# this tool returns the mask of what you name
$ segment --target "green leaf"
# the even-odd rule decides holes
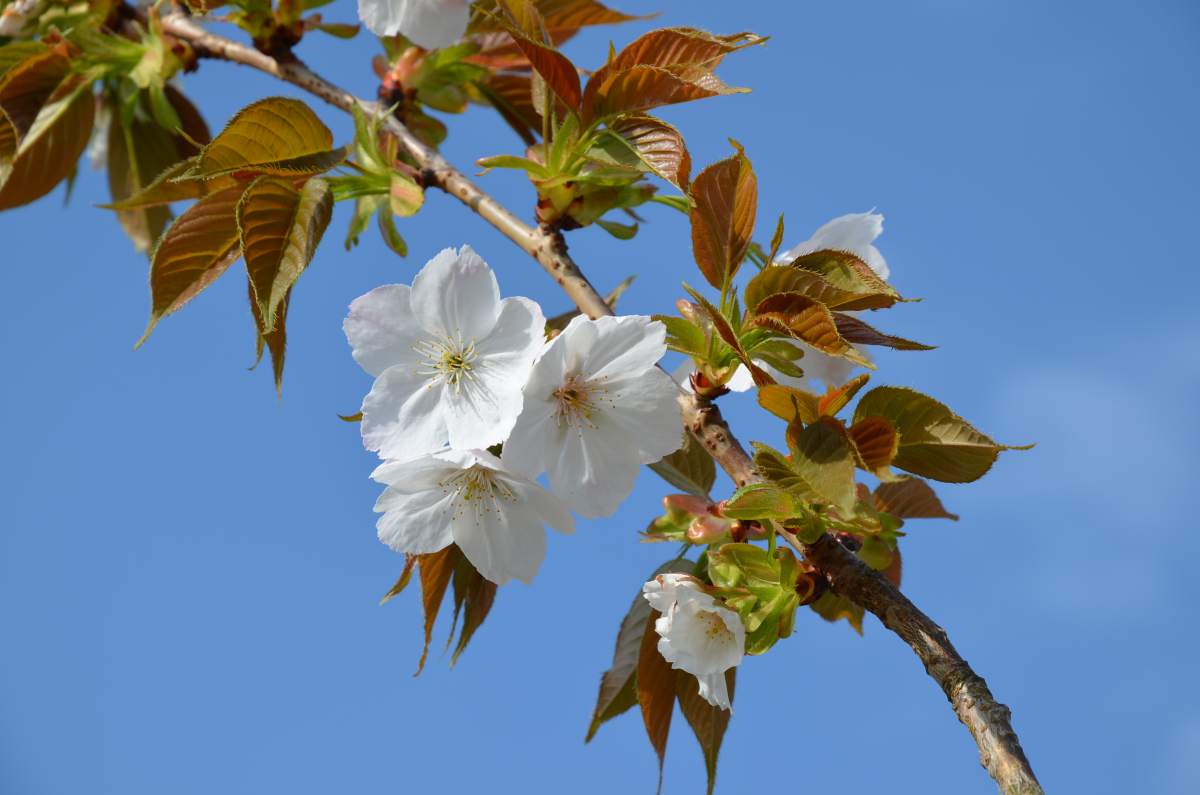
[[[501,168],[524,170],[532,176],[541,179],[548,179],[551,175],[543,165],[533,160],[509,155],[495,156],[480,158],[476,161],[477,165],[486,170]]]
[[[346,156],[345,148],[332,150],[332,134],[309,107],[299,100],[277,97],[270,97],[251,104],[237,113],[220,134],[204,148],[188,177],[202,179],[241,172],[282,176],[300,176],[321,173],[339,164]]]
[[[371,220],[385,203],[385,197],[378,195],[359,196],[355,201],[354,209],[348,228],[344,246],[347,251],[357,244],[361,235],[369,225]]]
[[[700,497],[707,498],[715,480],[716,470],[713,459],[691,434],[685,432],[683,447],[659,461],[649,465],[652,470],[671,485],[687,493]]]
[[[839,421],[829,418],[822,418],[816,422],[808,425],[796,436],[791,455],[794,469],[823,501],[835,507],[844,518],[853,514],[856,497],[854,457],[845,430]]]
[[[1027,449],[1033,446],[1013,447],[999,444],[977,430],[943,404],[914,390],[897,387],[878,387],[865,394],[855,408],[854,423],[869,417],[881,417],[891,422],[900,435],[899,449],[893,463],[897,467],[921,476],[946,482],[971,482],[981,477],[991,468],[1001,451]]]
[[[852,442],[862,468],[878,475],[881,479],[888,480],[892,478],[889,468],[898,451],[899,437],[894,426],[887,420],[881,417],[866,417],[852,425],[847,431]]]
[[[423,207],[424,197],[424,191],[413,179],[399,172],[392,172],[389,196],[389,205],[393,214],[400,217],[409,217],[414,215]]]
[[[590,742],[602,724],[631,708],[639,703],[635,680],[641,648],[651,610],[639,589],[629,609],[621,622],[616,641],[611,665],[601,678],[596,704],[584,742]],[[665,563],[652,574],[651,578],[663,573],[690,573],[693,563],[685,559],[677,559]]]
[[[150,271],[151,313],[147,328],[135,347],[144,343],[161,318],[176,311],[197,295],[220,276],[240,255],[239,236],[235,213],[243,191],[241,185],[201,198],[174,222],[163,236],[153,254]]]
[[[819,399],[816,395],[797,388],[775,384],[760,387],[757,396],[759,405],[776,416],[790,423],[796,421],[807,423],[814,422],[820,415],[818,408]]]
[[[731,711],[711,705],[699,695],[699,687],[696,677],[681,670],[676,670],[676,693],[682,713],[693,731],[703,753],[707,778],[707,795],[712,795],[715,784],[719,751],[732,714]],[[736,667],[726,670],[725,677],[731,705],[734,699],[736,680]]]
[[[377,224],[383,241],[387,247],[400,257],[406,257],[408,253],[407,244],[396,228],[393,215],[390,210],[388,205],[382,204],[378,208],[376,214]]]
[[[707,351],[708,338],[700,327],[688,320],[680,317],[661,315],[654,315],[653,318],[663,323],[667,330],[666,344],[669,349],[693,356],[700,357],[705,355]]]
[[[636,234],[639,228],[637,223],[629,225],[607,220],[601,218],[596,220],[595,223],[611,235],[620,240],[631,240]]]
[[[740,339],[728,320],[717,307],[689,286],[684,284],[685,289],[696,303],[698,307],[704,315],[712,324],[717,333],[735,355],[748,369],[756,385],[761,386],[774,383],[773,379],[755,363],[743,347]]]
[[[329,185],[320,178],[309,179],[298,191],[289,181],[263,175],[257,179],[245,190],[235,210],[243,253],[256,300],[267,331],[275,329],[275,313],[279,304],[311,261],[331,219],[333,200]]]
[[[265,347],[271,354],[272,370],[277,396],[281,396],[282,382],[286,350],[286,320],[291,294],[291,289],[284,293],[283,297],[276,310],[274,328],[267,330],[255,295],[253,283],[248,279],[248,289],[252,315],[255,323],[256,333],[256,356],[254,368],[260,361]]]
[[[694,205],[690,215],[693,251],[696,263],[709,284],[719,290],[733,279],[746,254],[754,231],[757,203],[757,181],[749,160],[739,148],[734,156],[705,168],[696,178],[690,189]]]
[[[768,298],[781,293],[797,293],[832,308],[857,305],[862,302],[875,300],[875,294],[868,292],[856,292],[836,287],[818,273],[789,265],[768,265],[752,278],[745,287],[744,298],[747,307],[756,307]]]
[[[179,178],[194,168],[197,158],[193,157],[174,164],[155,177],[145,188],[129,197],[100,207],[121,211],[158,207],[176,202],[197,199],[226,190],[239,184],[237,180],[231,175],[205,180],[180,180]]]
[[[830,301],[811,295],[831,307],[846,311],[887,308],[905,300],[884,280],[875,274],[866,263],[847,251],[821,250],[795,258],[789,263],[789,267],[817,274],[827,283],[843,293],[842,300]],[[845,293],[854,294],[855,298],[845,298]]]
[[[738,489],[724,504],[722,514],[728,518],[748,520],[783,520],[798,516],[805,512],[806,507],[799,503],[791,493],[777,484],[768,482],[749,484]]]

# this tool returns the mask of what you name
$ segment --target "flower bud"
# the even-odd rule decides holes
[[[687,494],[670,494],[663,497],[663,506],[668,511],[681,511],[696,516],[707,515],[710,511],[711,503],[706,499]]]
[[[697,517],[689,526],[686,533],[688,541],[694,544],[710,544],[726,536],[730,531],[732,525],[737,523],[710,515],[703,515]]]

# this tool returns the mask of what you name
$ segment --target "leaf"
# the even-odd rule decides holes
[[[666,343],[668,348],[691,356],[701,357],[707,354],[708,338],[703,329],[688,319],[674,316],[660,315],[654,315],[653,319],[663,323],[667,330]]]
[[[239,184],[232,174],[207,180],[178,180],[194,167],[198,159],[194,157],[174,164],[157,176],[141,191],[125,199],[101,206],[105,208],[120,211],[153,207],[200,198],[220,192]]]
[[[636,682],[639,703],[647,735],[659,761],[659,776],[658,791],[661,792],[663,769],[666,747],[676,695],[674,680],[674,671],[657,649],[658,636],[654,624],[660,613],[651,609],[642,637],[638,659]]]
[[[636,115],[618,117],[609,124],[611,131],[632,150],[648,169],[682,190],[687,190],[691,168],[691,158],[681,134],[668,123],[650,116]]]
[[[889,420],[900,434],[899,448],[893,463],[897,467],[918,475],[946,482],[970,482],[978,479],[990,469],[1001,451],[1028,449],[1032,446],[1012,447],[999,444],[977,430],[943,404],[914,390],[898,387],[878,387],[865,394],[856,407],[854,417],[855,423],[867,417],[877,416]]]
[[[41,108],[10,157],[4,154],[5,142],[0,141],[0,210],[27,204],[47,194],[61,181],[74,171],[76,162],[86,147],[92,130],[95,108],[90,82],[81,76],[73,76],[62,81]],[[0,107],[18,132],[21,118],[10,113],[10,105],[0,98]],[[19,75],[11,74],[6,77],[5,87]],[[6,136],[0,132],[0,140]]]
[[[567,57],[557,50],[534,41],[517,30],[509,30],[515,44],[528,59],[532,67],[543,79],[552,92],[571,110],[577,110],[580,104],[582,93],[578,71],[574,65]]]
[[[843,294],[841,301],[827,301],[817,298],[831,307],[846,311],[870,309],[883,309],[905,300],[884,280],[875,274],[866,263],[847,251],[821,250],[797,257],[789,263],[789,267],[820,275],[824,281]],[[854,298],[849,298],[844,294],[853,294]]]
[[[817,396],[797,388],[775,384],[759,387],[757,398],[759,405],[776,416],[788,422],[799,421],[805,423],[815,422],[819,415]]]
[[[839,334],[833,315],[825,305],[798,293],[779,293],[766,298],[754,308],[753,314],[748,321],[748,326],[768,329],[804,342],[822,353],[847,359],[860,365],[873,368],[873,364]]]
[[[410,581],[417,560],[417,556],[410,554],[406,554],[405,563],[400,576],[392,587],[384,596],[380,601],[380,605],[385,604],[404,590]]]
[[[424,667],[432,637],[433,628],[448,585],[455,568],[456,559],[460,553],[456,545],[451,544],[438,552],[418,555],[418,564],[422,593],[422,602],[424,614],[424,645],[415,676],[420,674]]]
[[[242,249],[255,297],[265,330],[274,330],[276,309],[313,257],[331,218],[334,198],[327,182],[318,178],[309,179],[298,191],[289,181],[265,176],[258,178],[246,189],[236,207],[236,215]]]
[[[683,446],[669,456],[649,465],[652,470],[671,485],[689,494],[707,498],[715,480],[716,472],[714,461],[710,455],[691,434],[685,431]]]
[[[871,293],[858,293],[840,289],[829,283],[824,277],[817,273],[788,265],[770,265],[765,267],[747,283],[744,293],[745,305],[752,308],[758,306],[763,300],[780,293],[799,293],[829,307],[834,308],[872,298]]]
[[[793,468],[817,495],[837,509],[844,518],[853,514],[856,495],[854,476],[854,458],[844,429],[839,421],[829,418],[824,418],[808,425],[797,435],[791,453]]]
[[[960,517],[947,511],[929,484],[919,478],[906,478],[901,480],[880,484],[873,493],[875,506],[877,510],[901,519],[918,518],[942,518],[957,521]]]
[[[859,344],[883,346],[899,350],[933,350],[936,346],[927,345],[903,338],[882,333],[856,317],[838,312],[833,313],[838,333],[848,342]]]
[[[107,175],[112,202],[117,203],[139,193],[161,173],[179,160],[178,148],[172,135],[152,121],[142,120],[137,114],[125,124],[119,112],[114,114],[108,130],[107,157]],[[164,205],[118,211],[118,220],[137,251],[147,251],[158,239],[172,218],[172,212]]]
[[[256,330],[256,351],[255,368],[260,361],[265,347],[271,354],[272,370],[277,396],[281,396],[282,381],[286,349],[286,318],[291,296],[290,288],[284,295],[276,310],[275,327],[270,330],[266,329],[255,295],[253,284],[248,280],[248,293]]]
[[[738,489],[723,505],[722,514],[727,518],[749,520],[783,520],[798,516],[804,512],[805,508],[799,504],[791,493],[773,482],[749,484]]]
[[[582,107],[582,117],[585,124],[616,115],[638,114],[657,107],[735,93],[746,93],[748,89],[727,86],[714,75],[701,67],[690,66],[669,68],[654,66],[636,66],[625,70],[610,72],[603,68],[597,72],[587,84]],[[604,77],[597,81],[602,72]]]
[[[818,399],[818,413],[823,416],[834,416],[843,409],[869,380],[869,375],[864,373],[852,378],[843,385],[829,388],[825,394]]]
[[[896,454],[899,444],[899,437],[895,429],[889,421],[880,417],[867,417],[856,422],[847,430],[864,469],[875,473],[886,472]]]
[[[809,605],[813,611],[831,623],[845,618],[858,634],[862,635],[863,627],[864,609],[846,597],[829,590],[814,602]]]
[[[671,27],[651,31],[637,38],[616,55],[610,65],[615,71],[639,65],[670,66],[683,65],[702,66],[709,69],[715,68],[725,55],[740,49],[762,43],[765,39],[749,32],[720,36],[714,35],[698,29],[683,27]]]
[[[192,170],[186,175],[190,178],[207,178],[240,172],[294,176],[319,173],[334,167],[345,158],[345,149],[332,150],[332,133],[303,101],[279,97],[270,97],[254,103],[239,111],[216,138],[204,148]]]
[[[694,205],[690,215],[694,259],[707,281],[718,290],[732,280],[747,252],[754,231],[757,203],[757,181],[750,163],[740,149],[734,156],[705,168],[696,178],[690,190]]]
[[[406,257],[408,252],[407,245],[405,241],[398,231],[394,221],[394,216],[386,205],[381,204],[376,211],[377,224],[383,241],[388,248],[400,257]]]
[[[761,386],[774,383],[773,378],[755,363],[744,349],[738,336],[728,321],[717,307],[697,292],[685,284],[685,289],[693,299],[706,318],[710,321],[720,337],[733,351],[739,360],[747,367],[756,385]]]
[[[393,214],[400,217],[409,217],[414,215],[422,208],[424,201],[424,191],[413,179],[399,172],[394,172],[391,176],[389,194],[389,206]]]
[[[453,578],[453,584],[456,622],[461,609],[463,613],[463,624],[460,630],[457,643],[451,657],[451,667],[455,664],[476,631],[482,624],[492,608],[497,591],[497,585],[483,577],[465,557],[460,554]]]
[[[635,679],[642,645],[651,611],[649,604],[639,590],[619,627],[611,666],[602,676],[593,715],[584,741],[589,743],[601,725],[639,703]],[[656,570],[650,579],[663,573],[689,573],[693,567],[692,562],[685,559],[677,559],[665,563]]]
[[[199,200],[176,220],[163,236],[153,254],[150,271],[151,315],[146,329],[134,348],[144,343],[160,320],[183,306],[219,277],[240,255],[239,238],[235,212],[243,190],[243,186],[236,186]]]
[[[676,693],[682,713],[690,726],[701,748],[704,757],[707,776],[707,795],[712,795],[715,784],[719,751],[732,714],[730,711],[711,705],[700,696],[697,678],[681,670],[676,670]],[[736,671],[735,667],[727,670],[725,676],[731,705],[735,696]]]
[[[638,224],[627,225],[601,218],[596,220],[595,223],[611,235],[620,240],[630,240],[635,236],[639,228]]]

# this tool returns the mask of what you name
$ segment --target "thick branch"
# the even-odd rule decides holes
[[[981,761],[1006,795],[1042,793],[1011,726],[1009,709],[995,700],[984,682],[958,654],[943,631],[876,571],[871,569],[827,534],[812,545],[800,545],[793,536],[788,539],[815,566],[824,573],[832,588],[871,612],[912,647],[947,696],[960,720],[969,728],[980,749]],[[426,184],[438,187],[461,201],[536,260],[557,282],[583,313],[594,318],[614,313],[572,260],[559,231],[528,226],[415,136],[396,117],[387,118],[387,128],[420,168]],[[363,100],[326,81],[295,59],[278,59],[220,36],[212,35],[186,17],[171,14],[163,19],[164,31],[190,43],[199,56],[218,58],[249,66],[292,84],[347,112],[357,105],[373,116],[383,112],[378,103]],[[714,404],[690,394],[679,398],[685,426],[739,486],[761,480],[752,462]]]

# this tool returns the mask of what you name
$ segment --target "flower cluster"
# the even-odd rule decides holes
[[[569,508],[585,518],[611,515],[631,491],[638,469],[677,450],[682,442],[677,405],[678,387],[656,364],[666,350],[663,324],[644,316],[574,318],[559,336],[545,343],[545,319],[538,304],[520,296],[501,299],[494,272],[471,248],[445,249],[428,262],[409,285],[384,285],[354,300],[343,326],[357,362],[376,379],[363,403],[361,430],[365,446],[385,460],[371,476],[387,487],[377,503],[379,538],[395,550],[413,554],[432,553],[454,543],[483,576],[495,583],[533,579],[546,552],[543,524],[564,533],[574,530]],[[534,481],[545,471],[549,491]]]

